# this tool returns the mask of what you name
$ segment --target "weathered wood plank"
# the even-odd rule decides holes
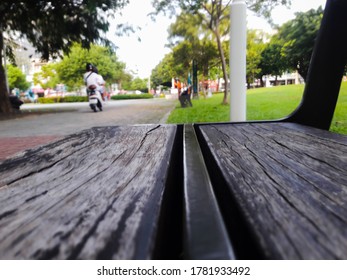
[[[30,150],[21,155],[0,163],[0,259],[118,259],[149,258],[154,245],[162,197],[166,181],[166,176],[176,131],[176,126],[148,125],[140,126],[106,127],[87,130],[38,149]]]
[[[212,125],[200,126],[202,134],[205,139],[215,161],[219,166],[232,194],[236,199],[243,213],[243,217],[251,227],[262,250],[268,258],[275,259],[347,259],[347,137],[303,126],[292,124],[268,123],[256,124]]]

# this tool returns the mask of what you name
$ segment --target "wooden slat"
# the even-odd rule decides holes
[[[0,168],[0,259],[143,259],[150,258],[154,243],[170,157],[176,130],[176,126],[144,125],[140,126],[108,127],[96,128],[65,138],[57,142],[34,150],[30,150],[21,155],[1,163]]]
[[[239,204],[243,218],[247,221],[256,237],[256,241],[267,258],[274,259],[347,259],[347,137],[303,126],[293,124],[267,123],[243,124],[205,125],[200,127],[203,136],[227,183],[228,188]]]

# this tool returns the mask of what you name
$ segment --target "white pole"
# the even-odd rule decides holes
[[[246,121],[246,49],[247,31],[246,10],[247,8],[245,0],[234,0],[231,5],[231,15],[230,50],[230,120],[233,122]]]

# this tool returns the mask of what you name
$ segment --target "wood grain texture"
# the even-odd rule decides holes
[[[214,158],[227,182],[227,186],[235,197],[244,217],[252,229],[260,246],[267,258],[274,259],[347,259],[347,137],[303,126],[287,123],[260,123],[256,124],[236,124],[206,125],[200,126],[201,132]]]
[[[90,129],[37,149],[29,150],[0,164],[0,259],[149,259],[153,248],[168,166],[176,130],[176,126],[150,125],[106,127]]]

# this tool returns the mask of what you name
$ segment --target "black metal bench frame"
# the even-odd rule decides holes
[[[347,22],[346,14],[347,10],[345,1],[340,0],[334,1],[328,0],[326,4],[323,18],[321,23],[321,27],[315,45],[311,60],[307,79],[303,97],[301,104],[295,112],[283,121],[297,123],[328,130],[330,126],[334,113],[338,97],[342,79],[346,64],[347,58],[347,54],[346,50],[347,46],[346,30]]]

